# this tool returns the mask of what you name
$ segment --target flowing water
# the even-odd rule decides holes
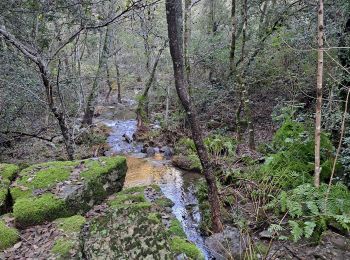
[[[130,137],[135,133],[137,126],[132,113],[130,113],[130,109],[127,113],[119,113],[116,117],[111,115],[112,107],[108,119],[102,121],[111,128],[111,133],[107,141],[111,147],[112,154],[124,154],[127,158],[128,169],[124,186],[126,188],[154,184],[158,184],[166,197],[173,201],[174,205],[172,208],[173,213],[181,223],[189,241],[195,243],[202,251],[206,259],[210,259],[210,253],[206,250],[203,237],[200,234],[198,226],[200,219],[200,215],[197,201],[194,190],[194,184],[202,178],[198,173],[185,172],[171,166],[169,161],[163,160],[162,155],[157,154],[152,158],[144,158],[146,155],[141,153],[142,144],[133,142],[128,143],[123,136],[124,134]]]

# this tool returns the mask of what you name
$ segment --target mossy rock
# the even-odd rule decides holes
[[[39,224],[59,218],[85,212],[114,192],[121,190],[123,185],[127,169],[125,157],[106,157],[76,161],[66,161],[52,162],[34,165],[21,171],[17,180],[12,186],[10,191],[14,202],[13,211],[17,227],[24,227]]]
[[[148,196],[146,190],[149,191],[150,187],[138,187],[125,190],[116,194],[116,198],[109,202],[110,207],[107,214],[88,223],[88,227],[82,242],[84,255],[89,259],[175,259],[177,255],[184,254],[191,259],[203,259],[202,255],[199,249],[193,244],[187,241],[185,233],[182,229],[181,224],[172,214],[166,212],[166,207],[156,202],[167,200],[158,190],[153,192],[161,195],[159,197],[151,200]]]
[[[8,210],[10,206],[8,202],[9,200],[9,188],[11,181],[13,181],[15,177],[19,170],[19,166],[12,164],[7,164],[3,163],[5,164],[0,164],[0,215],[3,214],[8,211]]]
[[[51,247],[51,252],[50,259],[81,259],[80,240],[80,233],[84,224],[86,223],[86,219],[80,215],[75,215],[70,217],[57,219],[54,223],[56,224],[59,230],[62,234],[56,239],[52,248]]]
[[[194,154],[189,155],[187,156],[180,154],[181,155],[176,155],[172,157],[172,163],[174,166],[187,171],[200,172],[202,171],[202,169],[199,158]]]
[[[7,226],[6,225],[3,221],[0,220],[0,251],[4,250],[9,247],[13,246],[19,239],[20,238],[19,233],[15,228],[11,228]]]

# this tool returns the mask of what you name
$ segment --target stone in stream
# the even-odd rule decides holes
[[[125,133],[125,135],[124,133],[122,137],[124,137],[125,141],[128,143],[132,143],[133,142],[133,138],[128,135]]]
[[[154,148],[152,147],[148,147],[146,150],[147,157],[153,157],[155,154],[156,153]]]
[[[65,217],[80,213],[86,212],[95,204],[99,203],[109,195],[122,189],[127,169],[126,160],[124,157],[117,156],[115,157],[105,157],[89,159],[78,161],[62,161],[50,162],[33,165],[21,171],[15,182],[11,185],[10,192],[14,201],[13,210],[16,226],[21,227],[25,227],[40,224],[61,217]]]
[[[170,160],[173,155],[174,154],[172,149],[169,147],[167,146],[165,146],[160,149],[160,150],[163,154],[164,152],[164,157],[168,160]]]

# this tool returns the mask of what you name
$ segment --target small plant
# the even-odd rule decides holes
[[[327,190],[328,186],[326,184],[322,184],[319,190],[312,185],[307,183],[299,186],[289,191],[282,191],[277,198],[270,203],[267,207],[274,208],[278,208],[280,212],[285,214],[290,217],[288,224],[293,241],[297,241],[303,237],[309,238],[313,236],[318,237],[327,227],[331,223],[341,230],[346,231],[350,231],[350,193],[346,186],[340,183],[332,186],[327,197]],[[282,227],[280,226],[276,228],[276,225],[271,225],[271,231],[281,231]]]

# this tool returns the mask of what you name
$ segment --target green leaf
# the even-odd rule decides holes
[[[303,230],[299,225],[297,222],[293,221],[289,220],[291,221],[288,221],[289,224],[291,228],[291,233],[293,237],[293,241],[296,242],[301,239],[301,238],[303,234]]]
[[[306,238],[310,238],[313,233],[316,226],[316,223],[314,222],[308,221],[304,223],[305,227],[304,225],[304,233]]]

